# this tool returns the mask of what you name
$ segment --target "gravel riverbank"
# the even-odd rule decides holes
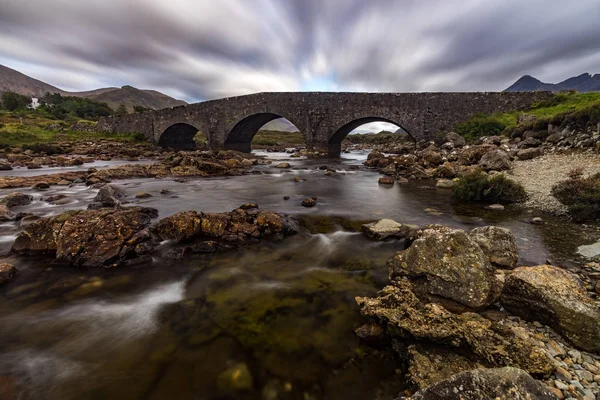
[[[592,174],[600,172],[600,156],[597,154],[575,153],[573,154],[549,154],[529,160],[523,161],[516,161],[514,167],[509,173],[513,178],[524,186],[529,196],[525,206],[537,209],[554,214],[565,214],[565,207],[552,196],[551,191],[552,186],[558,182],[567,178],[568,172],[574,168],[583,167],[586,175]]]

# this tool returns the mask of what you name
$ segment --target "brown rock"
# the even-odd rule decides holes
[[[201,227],[202,221],[201,216],[195,211],[187,211],[178,213],[162,219],[159,222],[155,230],[159,237],[160,237],[164,240],[173,240],[177,243],[195,237],[201,233]]]
[[[0,200],[0,205],[4,205],[10,208],[16,206],[21,206],[30,204],[33,199],[32,195],[28,195],[20,192],[14,192],[7,195]]]
[[[389,176],[380,177],[378,183],[384,185],[394,185],[394,178]]]
[[[12,264],[6,263],[0,263],[0,285],[1,285],[11,280],[17,274],[18,270]]]
[[[509,229],[495,226],[485,226],[473,229],[469,234],[470,239],[477,243],[492,264],[501,268],[514,268],[519,258],[516,240]]]
[[[316,198],[312,197],[310,197],[303,200],[302,199],[301,205],[305,207],[313,207],[317,205],[317,201]]]

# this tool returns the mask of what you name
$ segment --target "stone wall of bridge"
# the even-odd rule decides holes
[[[547,99],[554,95],[548,92],[510,92],[428,93],[361,93],[291,92],[287,93],[264,93],[214,100],[172,108],[135,114],[102,118],[97,125],[99,130],[115,133],[141,132],[150,140],[165,147],[186,148],[193,146],[192,138],[198,130],[207,137],[210,147],[214,149],[226,148],[250,152],[252,138],[263,125],[271,120],[282,117],[293,123],[303,134],[309,148],[329,151],[331,155],[339,154],[342,139],[354,128],[368,122],[383,121],[393,123],[403,128],[416,140],[435,140],[438,134],[454,129],[455,125],[478,113],[503,112],[528,109],[532,103]]]

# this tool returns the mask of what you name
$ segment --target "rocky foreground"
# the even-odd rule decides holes
[[[393,256],[388,262],[390,282],[375,298],[355,298],[362,314],[370,321],[356,330],[357,335],[372,345],[391,347],[408,365],[408,376],[412,389],[412,399],[553,399],[558,398],[595,399],[600,389],[600,307],[588,294],[578,276],[559,267],[548,265],[517,267],[518,256],[515,239],[507,229],[496,227],[480,227],[468,232],[431,224],[408,235],[409,247]]]

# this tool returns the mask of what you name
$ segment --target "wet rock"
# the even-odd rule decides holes
[[[372,151],[372,152],[368,154],[367,159],[367,160],[371,160],[385,158],[384,154],[383,154],[380,152],[376,151]]]
[[[222,237],[225,233],[228,226],[230,222],[230,216],[225,214],[208,213],[204,214],[203,212],[201,223],[201,232],[205,235],[211,237],[218,238]]]
[[[50,187],[50,185],[46,182],[42,182],[44,181],[36,183],[32,187],[32,189],[37,191],[42,190],[49,189]]]
[[[394,178],[389,176],[385,176],[380,178],[379,177],[378,183],[384,185],[394,185]]]
[[[418,392],[412,396],[410,400],[438,400],[442,399],[453,400],[478,400],[485,399],[508,400],[555,400],[556,396],[547,386],[531,377],[527,372],[517,368],[506,367],[490,369],[483,368],[462,372]]]
[[[528,149],[523,149],[518,151],[516,155],[517,159],[522,160],[529,160],[543,155],[543,149],[541,148],[526,148]]]
[[[16,275],[18,271],[16,267],[15,268],[12,264],[6,263],[0,263],[0,285],[1,285],[11,280]]]
[[[500,204],[491,204],[493,205],[489,205],[485,206],[486,209],[494,211],[504,211],[506,207]]]
[[[54,194],[56,195],[43,196],[41,197],[41,201],[42,201],[50,203],[55,203],[60,200],[67,198],[68,196],[64,194]]]
[[[106,184],[101,187],[98,192],[95,198],[94,197],[94,202],[100,204],[104,207],[114,207],[120,205],[121,203],[120,199],[126,198],[126,192],[122,189],[114,185]]]
[[[544,223],[542,218],[538,217],[533,217],[530,221],[531,224],[538,225],[542,225]]]
[[[385,333],[384,329],[381,325],[374,322],[370,322],[360,326],[360,327],[355,330],[355,334],[362,340],[366,342],[374,343],[378,342],[382,340]]]
[[[577,253],[582,256],[589,259],[595,259],[600,257],[600,241],[597,242],[589,245],[583,245],[578,247],[577,249]]]
[[[139,199],[152,197],[153,196],[149,193],[145,192],[138,192],[134,197]]]
[[[436,187],[440,189],[450,189],[454,186],[454,182],[452,180],[446,179],[438,179],[436,182]]]
[[[258,209],[259,208],[258,204],[254,203],[245,203],[240,206],[239,209],[246,210]]]
[[[224,370],[217,378],[217,384],[220,391],[224,393],[234,393],[253,390],[253,378],[248,366],[244,363],[238,363]]]
[[[30,204],[33,199],[32,195],[28,195],[20,192],[15,192],[7,195],[0,200],[0,205],[4,205],[9,208],[16,206],[21,206]]]
[[[509,155],[505,152],[501,150],[493,150],[484,154],[481,158],[479,162],[479,166],[483,169],[487,171],[493,170],[498,171],[502,171],[510,169],[512,167]]]
[[[291,165],[289,163],[285,162],[284,162],[282,163],[281,163],[275,166],[275,168],[280,168],[284,169],[287,168],[291,168]]]
[[[592,352],[600,351],[600,311],[595,303],[587,296],[582,283],[575,275],[563,269],[547,265],[531,267],[519,267],[507,276],[501,298],[502,305],[512,313],[524,319],[538,321],[552,327],[579,348]]]
[[[14,219],[15,217],[14,213],[11,212],[6,205],[4,205],[0,204],[0,221],[3,222],[10,221]]]
[[[57,185],[62,186],[67,186],[71,184],[71,182],[67,180],[66,180],[62,179],[64,180],[59,180],[57,183]]]
[[[302,200],[301,205],[305,207],[313,207],[317,205],[317,199],[314,197],[310,197],[308,198],[304,198],[306,199]]]
[[[9,163],[5,162],[0,162],[0,170],[4,171],[11,170],[13,169],[11,165]]]
[[[16,239],[11,250],[18,254],[25,254],[54,253],[58,262],[76,266],[92,267],[105,266],[115,266],[120,264],[128,258],[135,256],[135,246],[145,240],[149,240],[149,235],[139,234],[149,225],[152,218],[157,216],[157,211],[153,209],[136,207],[136,208],[102,211],[89,210],[67,212],[54,217],[44,218],[29,225]]]
[[[494,226],[475,227],[469,234],[469,237],[477,243],[492,264],[501,268],[514,268],[519,258],[517,244],[515,238],[509,230],[505,228]]]
[[[362,225],[362,230],[368,238],[376,240],[383,240],[387,238],[392,238],[401,239],[405,238],[410,230],[410,227],[389,219],[381,219],[380,221]]]
[[[490,263],[486,255],[475,241],[470,238],[464,231],[441,227],[431,227],[417,231],[417,238],[408,249],[397,253],[387,262],[391,279],[405,277],[414,282],[419,292],[442,297],[456,302],[473,309],[478,309],[492,304],[500,294],[500,283],[495,276],[495,269]]]
[[[155,231],[162,240],[172,240],[178,243],[192,238],[200,234],[201,230],[202,217],[195,211],[187,211],[178,213],[162,219],[158,223]]]
[[[493,322],[475,313],[467,312],[460,314],[451,313],[442,306],[434,303],[423,304],[414,293],[412,284],[405,280],[396,280],[393,286],[387,286],[379,292],[376,298],[357,297],[356,301],[365,317],[386,327],[386,332],[393,338],[406,345],[415,344],[436,344],[456,353],[464,355],[471,360],[491,367],[516,366],[525,370],[536,377],[548,377],[554,369],[554,365],[544,350],[519,337],[510,329],[498,323]]]
[[[283,200],[289,200],[290,198],[290,196],[283,196]]]

